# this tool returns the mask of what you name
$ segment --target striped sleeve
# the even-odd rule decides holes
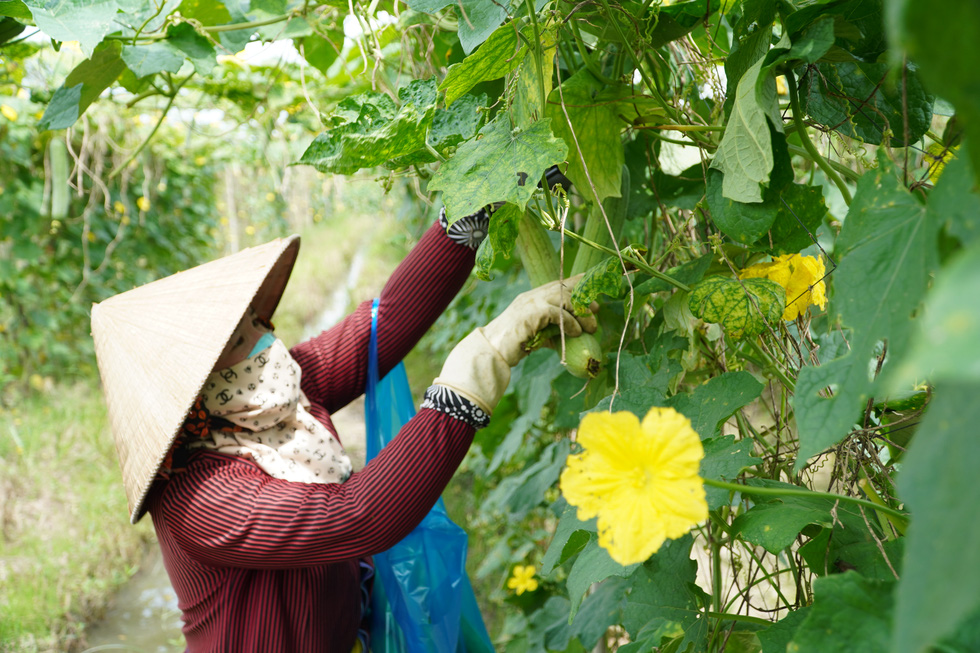
[[[172,537],[188,556],[202,564],[260,569],[286,569],[353,559],[386,550],[407,535],[433,506],[471,444],[474,429],[462,421],[435,410],[421,409],[378,456],[343,484],[305,484],[272,479],[249,461],[205,450],[195,453],[186,471],[171,478],[159,502]]]
[[[379,373],[382,377],[407,354],[444,310],[465,282],[473,265],[475,255],[473,250],[450,239],[438,222],[428,229],[418,243],[391,275],[380,296],[378,319],[378,351]],[[372,301],[362,303],[349,317],[330,329],[292,349],[291,353],[303,370],[302,389],[310,400],[321,405],[330,413],[336,412],[365,391]]]

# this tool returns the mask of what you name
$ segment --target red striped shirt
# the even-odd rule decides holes
[[[192,454],[186,471],[155,487],[148,500],[164,560],[183,614],[185,637],[189,653],[260,651],[264,653],[323,652],[350,653],[361,618],[359,558],[388,549],[416,526],[438,498],[471,444],[474,428],[443,413],[423,408],[373,461],[343,484],[304,484],[273,479],[250,461],[205,450]],[[382,375],[401,360],[442,312],[464,283],[475,259],[472,251],[451,241],[435,224],[394,272],[380,296],[378,327],[379,370]],[[334,433],[330,414],[365,392],[371,302],[365,303],[338,325],[291,350],[303,371],[302,388],[312,404],[311,412]]]

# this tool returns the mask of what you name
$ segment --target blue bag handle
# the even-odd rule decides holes
[[[371,650],[375,653],[493,653],[494,649],[486,630],[465,568],[467,534],[448,517],[441,497],[434,506],[413,531],[390,549],[374,556],[376,581],[372,599],[373,618]],[[415,413],[404,365],[400,362],[382,379],[378,380],[377,325],[379,299],[372,304],[365,414],[366,422],[366,460],[371,461]]]

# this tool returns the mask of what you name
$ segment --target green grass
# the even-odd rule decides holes
[[[106,597],[135,571],[152,530],[148,520],[135,527],[129,524],[127,505],[101,395],[93,383],[53,387],[46,392],[29,394],[14,409],[0,413],[0,459],[5,471],[0,477],[0,651],[78,650],[82,643],[85,623],[102,616]]]

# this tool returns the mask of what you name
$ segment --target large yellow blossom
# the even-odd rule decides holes
[[[825,283],[822,279],[825,275],[825,267],[822,259],[796,254],[777,256],[772,262],[753,265],[739,272],[739,278],[767,278],[779,284],[785,289],[787,302],[783,315],[783,320],[793,320],[805,313],[809,305],[819,305],[821,309],[825,308],[827,300]]]
[[[570,456],[560,479],[560,487],[567,501],[578,508],[578,519],[586,520],[597,516],[599,542],[616,562],[625,565],[644,561],[659,549],[665,540],[681,537],[708,515],[703,483],[698,474],[700,461],[704,455],[700,439],[687,418],[671,408],[653,407],[642,421],[629,412],[587,414],[580,424],[577,439],[583,448],[581,453]]]
[[[535,567],[532,565],[525,566],[519,565],[514,568],[512,577],[507,582],[507,587],[514,590],[519,595],[526,591],[533,592],[538,588],[538,581],[534,578],[535,574]]]

